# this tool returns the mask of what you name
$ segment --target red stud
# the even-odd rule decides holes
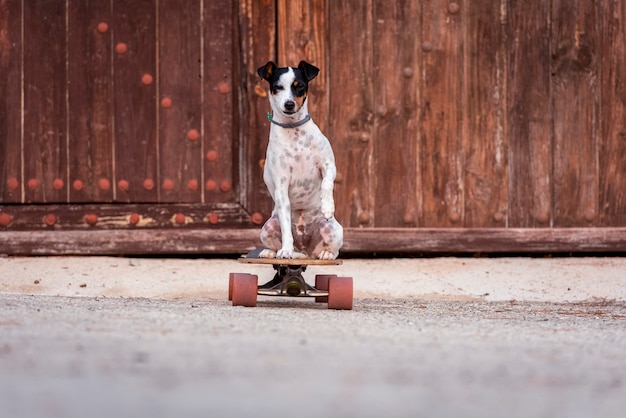
[[[145,73],[142,77],[141,82],[142,80],[142,84],[147,85],[148,85],[152,84],[153,80],[153,76],[151,74]]]
[[[6,213],[0,213],[0,226],[2,227],[6,227],[10,225],[12,221],[12,217],[10,214]]]
[[[64,181],[62,179],[58,178],[56,179],[54,179],[53,184],[52,183],[54,189],[57,190],[59,190],[63,189],[64,185]]]
[[[126,43],[120,42],[116,44],[115,49],[118,54],[123,54],[127,52],[127,47]]]
[[[132,213],[129,217],[128,220],[129,224],[133,225],[137,225],[140,221],[141,220],[141,216],[140,215],[136,213]]]
[[[264,218],[262,214],[258,212],[256,212],[251,215],[251,221],[256,225],[261,225],[263,222]]]
[[[108,24],[105,22],[100,22],[97,26],[97,28],[98,32],[102,33],[106,33],[108,30]]]
[[[51,213],[50,214],[46,214],[44,217],[44,223],[48,226],[53,226],[56,224],[57,220],[56,215],[55,215]]]
[[[219,215],[216,213],[210,213],[207,218],[210,224],[214,225],[218,223],[219,219]]]
[[[210,179],[206,181],[205,187],[207,191],[215,191],[217,188],[217,184],[215,181],[215,180]]]
[[[454,14],[458,13],[460,8],[459,4],[455,2],[451,2],[448,6],[448,11],[450,14]]]
[[[172,106],[172,102],[171,98],[167,97],[164,97],[161,101],[161,107],[164,108],[169,108]]]
[[[79,181],[78,179],[74,181],[72,185],[73,187],[76,191],[80,191],[83,189],[84,185],[84,184],[80,179]]]
[[[19,187],[19,181],[14,177],[10,177],[12,178],[8,178],[6,183],[9,190],[14,191]]]
[[[188,190],[193,191],[194,191],[198,190],[199,186],[198,180],[196,179],[192,179],[188,181],[187,186]]]
[[[226,94],[230,91],[230,87],[228,83],[224,82],[220,82],[219,84],[218,82],[218,92],[222,94]]]
[[[39,185],[39,181],[37,179],[33,178],[28,180],[27,185],[30,190],[35,190],[37,189]]]
[[[154,181],[151,179],[145,179],[143,183],[143,185],[144,189],[149,191],[154,189]]]
[[[177,224],[182,225],[186,223],[186,218],[184,214],[182,213],[178,213],[174,215],[174,220]]]
[[[92,226],[98,223],[98,216],[95,214],[91,213],[86,215],[85,218],[86,223]]]
[[[174,182],[170,179],[166,179],[163,181],[162,188],[163,190],[168,191],[172,191],[174,188]]]
[[[101,178],[98,182],[98,185],[101,190],[105,191],[110,189],[111,185],[110,181],[109,180],[105,178]]]
[[[222,192],[227,192],[231,190],[231,184],[229,181],[225,180],[223,180],[220,184],[220,188]]]
[[[194,129],[190,129],[187,134],[187,138],[191,141],[196,141],[200,136],[198,130]]]
[[[206,159],[210,162],[215,162],[218,158],[218,154],[216,150],[209,150],[206,155]]]
[[[129,188],[129,183],[127,180],[123,179],[118,182],[118,189],[124,192],[128,192]]]

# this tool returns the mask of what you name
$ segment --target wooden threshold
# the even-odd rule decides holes
[[[574,252],[584,253],[611,252],[626,252],[626,228],[572,228],[520,229],[478,228],[474,229],[368,228],[346,228],[342,252],[346,254],[373,254],[472,253],[517,253]],[[184,254],[194,255],[227,254],[243,254],[259,246],[259,228],[231,229],[212,229],[208,228],[188,229],[165,228],[161,229],[113,230],[87,230],[0,231],[0,254],[17,255],[132,255],[145,254],[149,255]]]

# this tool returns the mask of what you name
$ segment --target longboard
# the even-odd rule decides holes
[[[238,259],[240,263],[249,264],[272,265],[276,272],[273,279],[262,285],[258,286],[258,275],[243,273],[229,273],[229,298],[234,306],[244,306],[253,307],[257,305],[257,295],[285,297],[314,297],[316,302],[327,303],[329,309],[351,310],[353,306],[353,277],[339,277],[335,275],[319,274],[315,276],[315,286],[307,284],[302,274],[309,265],[322,266],[341,265],[344,261],[335,259],[331,260],[324,260],[308,258],[281,259],[275,258],[262,258],[258,256],[262,249],[257,249],[252,251],[247,255]]]

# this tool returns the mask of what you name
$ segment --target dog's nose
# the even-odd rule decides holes
[[[295,102],[290,100],[288,101],[286,101],[284,105],[285,109],[285,110],[289,111],[293,111],[295,108]]]

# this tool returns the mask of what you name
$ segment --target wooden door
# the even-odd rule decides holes
[[[626,8],[621,2],[539,0],[531,7],[523,1],[411,0],[406,1],[254,0],[116,0],[103,2],[76,0],[0,0],[0,253],[196,253],[241,252],[258,245],[258,229],[271,211],[271,201],[261,178],[268,132],[266,88],[255,69],[271,58],[281,65],[295,65],[304,58],[322,69],[311,85],[310,108],[313,118],[331,140],[337,157],[336,216],[346,229],[345,252],[512,251],[626,251],[626,169],[625,122]]]

